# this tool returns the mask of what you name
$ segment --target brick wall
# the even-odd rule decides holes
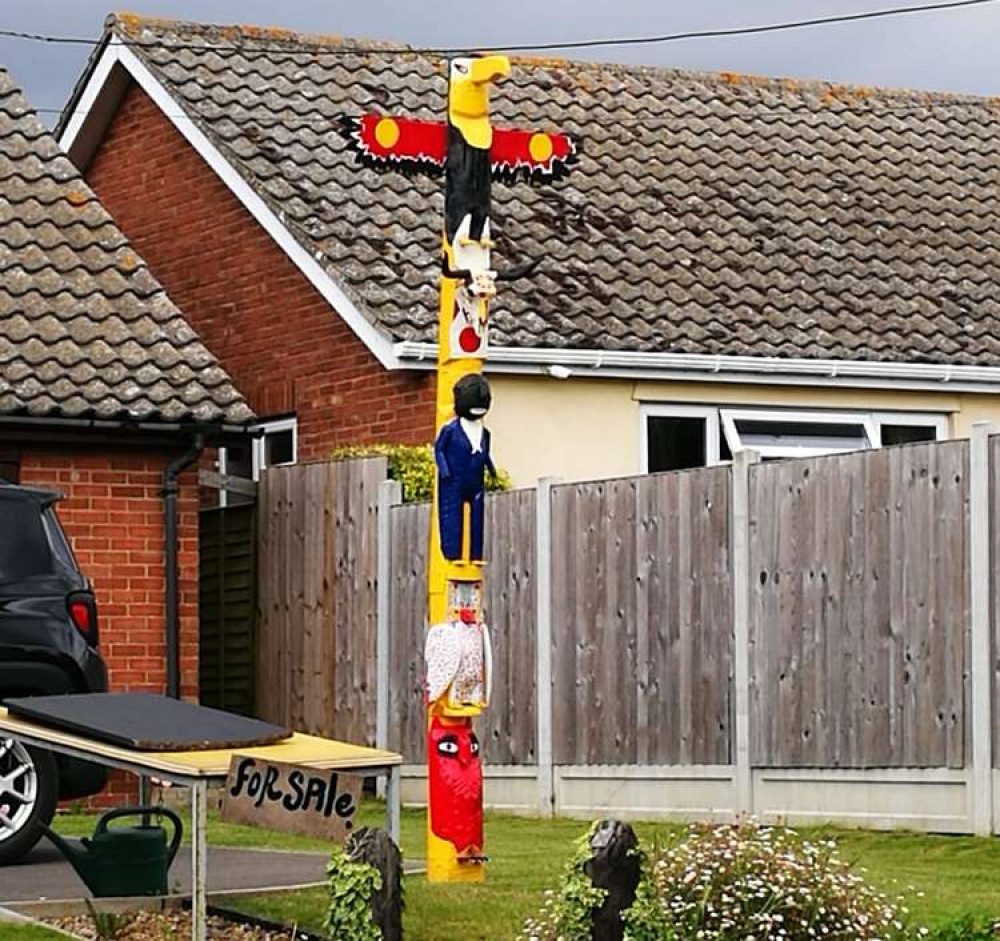
[[[134,84],[125,96],[102,145],[86,173],[88,181],[180,309],[261,416],[297,412],[299,423],[299,459],[322,458],[336,445],[371,442],[420,443],[433,440],[433,374],[425,372],[386,371],[139,87]]]
[[[166,676],[164,557],[162,474],[168,457],[138,456],[133,452],[34,450],[24,451],[21,461],[21,483],[62,490],[67,496],[56,508],[82,569],[93,582],[98,603],[101,651],[108,665],[111,689],[164,693]],[[198,497],[195,473],[189,471],[183,478],[179,499],[179,569],[182,696],[197,697],[198,669]]]
[[[58,514],[84,573],[92,580],[98,604],[101,652],[108,665],[110,689],[165,693],[166,675],[164,553],[162,474],[169,457],[108,450],[33,449],[22,452],[20,467],[21,483],[63,491],[67,498],[58,505]],[[178,499],[180,655],[182,696],[196,700],[198,691],[198,490],[194,470],[183,475]],[[104,807],[136,802],[136,778],[115,770],[103,792],[88,802],[93,806]]]

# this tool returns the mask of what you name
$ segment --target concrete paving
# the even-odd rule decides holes
[[[208,886],[210,894],[312,885],[323,882],[328,854],[214,847],[208,847]],[[24,902],[80,899],[90,897],[89,891],[67,861],[48,840],[44,839],[17,864],[0,868],[0,906]],[[170,871],[169,884],[172,890],[185,895],[190,893],[191,878],[190,847],[182,846]]]

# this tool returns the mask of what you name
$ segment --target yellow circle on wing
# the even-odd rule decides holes
[[[400,130],[396,121],[391,118],[382,118],[377,124],[375,128],[375,136],[376,140],[380,146],[386,149],[390,149],[398,142],[400,135]]]
[[[533,160],[539,163],[543,163],[549,159],[553,152],[553,144],[549,135],[542,133],[536,133],[531,138],[529,142],[529,152]]]

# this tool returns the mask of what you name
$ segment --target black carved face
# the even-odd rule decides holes
[[[460,378],[453,388],[455,413],[460,417],[472,420],[482,418],[490,408],[491,402],[491,390],[487,381],[481,374],[469,374]]]

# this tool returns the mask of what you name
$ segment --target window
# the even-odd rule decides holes
[[[253,462],[253,479],[258,481],[263,468],[293,464],[297,461],[297,420],[293,417],[279,420],[269,421],[256,426],[254,430],[263,431],[262,435],[254,439]]]
[[[878,438],[872,417],[836,413],[808,412],[769,412],[725,409],[720,412],[724,435],[731,453],[747,449],[757,450],[763,459],[816,456],[871,448],[877,444]]]
[[[643,472],[654,473],[664,471],[685,469],[719,463],[718,410],[693,406],[669,406],[647,405],[641,407],[642,423],[641,427]]]
[[[254,426],[249,431],[257,437],[248,437],[245,441],[219,449],[219,472],[226,476],[237,477],[259,481],[263,468],[293,464],[297,462],[297,418],[291,417],[263,422]],[[250,502],[250,497],[230,492],[220,491],[220,506],[230,506]]]
[[[948,420],[946,415],[929,413],[799,411],[776,409],[735,409],[663,404],[641,405],[641,465],[643,472],[668,471],[715,464],[729,460],[739,450],[754,449],[764,460],[832,454],[884,446],[939,440],[947,438]]]

